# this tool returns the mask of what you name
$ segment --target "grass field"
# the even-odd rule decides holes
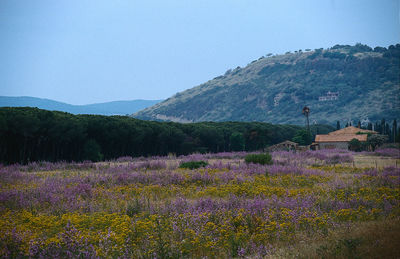
[[[363,168],[367,167],[372,168],[379,168],[381,169],[385,167],[391,166],[399,168],[400,166],[400,159],[393,158],[389,157],[376,156],[366,155],[355,155],[354,158],[354,163],[356,167]]]
[[[338,150],[299,153],[279,152],[272,153],[274,165],[245,164],[244,159],[246,153],[197,154],[183,157],[123,158],[113,161],[98,163],[33,163],[25,166],[17,165],[0,167],[0,257],[69,258],[261,258],[399,258],[400,230],[400,169],[395,167],[397,159],[370,153],[361,155]],[[178,167],[181,162],[204,161],[209,164],[205,167],[191,170]]]

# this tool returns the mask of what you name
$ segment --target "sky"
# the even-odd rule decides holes
[[[278,0],[92,0],[0,0],[0,96],[30,96],[51,99],[72,104],[86,104],[120,100],[148,99],[152,100],[169,98],[176,93],[196,86],[224,73],[229,69],[239,66],[244,67],[253,60],[269,53],[278,54],[301,49],[329,48],[337,44],[350,44],[363,43],[372,47],[379,46],[387,47],[400,42],[400,0],[306,0],[300,1]]]

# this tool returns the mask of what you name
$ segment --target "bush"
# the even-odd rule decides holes
[[[354,138],[349,142],[349,149],[353,151],[361,151],[362,147],[362,144],[358,139]]]
[[[179,168],[196,169],[202,167],[204,167],[208,165],[208,163],[204,161],[192,161],[188,162],[184,162],[180,164]]]
[[[142,212],[142,207],[143,207],[140,201],[136,198],[135,200],[128,202],[128,205],[126,211],[126,215],[130,216],[128,217],[133,217],[133,216]]]
[[[388,136],[384,135],[376,134],[371,134],[373,135],[368,135],[367,139],[367,143],[370,145],[371,145],[373,151],[375,151],[375,149],[383,144],[388,140]]]
[[[273,164],[271,155],[268,153],[264,153],[262,154],[250,154],[245,157],[245,162],[248,163],[252,163],[264,165],[266,164],[269,165]]]

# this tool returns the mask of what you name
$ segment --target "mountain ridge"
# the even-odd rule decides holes
[[[115,101],[82,105],[74,105],[49,99],[26,96],[10,97],[12,96],[0,96],[0,107],[36,107],[41,109],[61,111],[70,113],[75,114],[86,114],[109,115],[126,115],[131,114],[147,107],[155,104],[162,100],[145,100],[139,99],[127,101]]]
[[[184,122],[217,121],[256,121],[276,123],[304,124],[304,118],[301,113],[302,108],[307,105],[311,108],[310,122],[334,124],[337,120],[343,122],[368,118],[375,120],[383,118],[392,119],[397,118],[400,113],[400,101],[396,98],[399,94],[400,54],[400,44],[388,46],[389,48],[377,47],[373,49],[367,45],[357,44],[355,46],[345,45],[336,45],[331,48],[302,51],[267,57],[263,57],[253,61],[244,68],[238,67],[202,84],[179,93],[153,106],[147,108],[132,115],[138,119]],[[337,93],[337,99],[326,98],[330,93]]]

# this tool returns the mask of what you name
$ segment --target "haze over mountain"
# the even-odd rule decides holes
[[[36,107],[41,109],[61,111],[70,113],[75,114],[87,114],[110,115],[124,115],[131,114],[145,108],[155,104],[162,100],[142,100],[120,101],[116,101],[84,105],[73,105],[65,103],[52,100],[33,97],[14,97],[0,96],[0,107]]]
[[[133,114],[138,119],[186,122],[213,121],[258,121],[276,123],[304,124],[304,117],[301,113],[303,107],[307,105],[311,110],[310,118],[311,122],[326,123],[334,124],[338,120],[344,122],[369,118],[370,120],[391,119],[400,117],[399,83],[400,67],[400,44],[392,45],[388,48],[380,47],[372,48],[366,45],[356,44],[355,46],[343,45],[337,45],[328,49],[322,49],[299,51],[274,56],[270,54],[253,61],[244,68],[238,67],[228,71],[224,74],[198,86],[176,94],[162,102]]]

